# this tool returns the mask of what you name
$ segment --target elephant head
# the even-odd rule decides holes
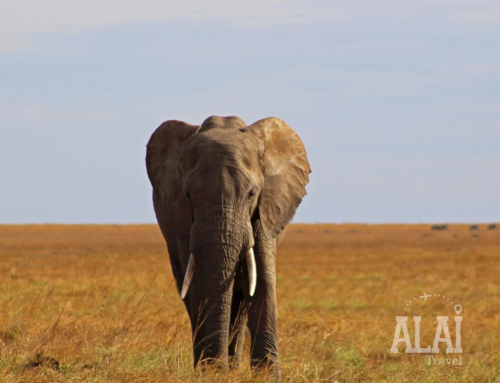
[[[158,223],[167,243],[171,263],[178,290],[189,314],[192,328],[195,366],[201,360],[217,358],[225,366],[229,355],[237,357],[242,345],[243,329],[247,324],[252,335],[252,364],[276,363],[277,357],[275,274],[275,254],[287,226],[304,196],[310,170],[304,146],[295,132],[278,118],[266,118],[248,126],[239,117],[223,117],[211,116],[199,127],[175,120],[164,122],[152,135],[147,146],[146,164],[149,178],[153,187],[153,201]]]

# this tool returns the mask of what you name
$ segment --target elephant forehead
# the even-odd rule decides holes
[[[191,140],[190,145],[184,147],[185,159],[182,172],[184,176],[184,188],[193,190],[200,189],[217,191],[232,194],[247,190],[252,185],[263,183],[263,172],[255,145],[250,145],[246,142],[238,141],[227,137],[215,139],[211,137],[205,137],[201,135],[196,139]]]
[[[236,167],[250,171],[254,171],[258,168],[262,150],[260,143],[254,136],[246,132],[234,131],[229,131],[221,129],[214,129],[209,131],[194,135],[185,146],[183,151],[186,159],[186,163],[193,167],[197,165],[205,166],[209,168],[216,168],[224,166]]]

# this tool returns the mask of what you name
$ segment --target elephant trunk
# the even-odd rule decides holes
[[[221,363],[223,367],[227,367],[227,356],[229,333],[229,326],[233,285],[233,273],[229,268],[214,264],[211,265],[206,262],[199,262],[198,275],[195,282],[195,293],[197,297],[193,302],[195,307],[191,307],[192,316],[191,320],[193,333],[194,355],[194,362],[195,366],[202,360],[206,360],[210,362],[217,358]]]
[[[249,243],[248,235],[245,225],[239,225],[233,214],[228,215],[226,210],[216,212],[212,211],[205,219],[196,221],[192,233],[191,250],[196,261],[196,267],[189,292],[189,298],[194,348],[194,361],[195,367],[201,360],[210,362],[217,359],[225,369],[228,364],[228,346],[230,335],[230,322],[232,298],[235,273],[243,252],[246,252]]]

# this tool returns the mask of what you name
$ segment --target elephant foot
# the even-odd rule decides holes
[[[255,359],[251,361],[251,366],[255,373],[260,374],[264,374],[271,379],[268,381],[277,382],[281,382],[281,374],[278,362],[270,360],[269,358],[259,360],[255,360]]]
[[[201,371],[201,372],[218,370],[219,371],[227,371],[229,370],[229,366],[227,361],[227,357],[225,358],[205,358],[201,359],[198,363],[195,364],[195,369]]]

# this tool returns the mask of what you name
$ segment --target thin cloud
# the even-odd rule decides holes
[[[260,27],[281,24],[331,22],[357,23],[362,24],[366,22],[403,22],[429,16],[441,18],[445,21],[453,23],[490,23],[500,20],[500,5],[497,1],[483,0],[467,0],[459,1],[440,0],[405,3],[395,0],[373,2],[365,0],[360,0],[347,3],[343,1],[267,0],[257,0],[237,2],[226,0],[215,0],[208,2],[202,0],[184,1],[145,0],[140,2],[125,2],[117,0],[77,0],[69,2],[65,0],[3,0],[0,5],[0,52],[24,48],[29,45],[30,37],[43,33],[74,33],[97,27],[139,22],[188,19],[193,20],[220,19],[242,26],[251,27]]]
[[[470,11],[456,12],[451,14],[451,20],[457,23],[468,24],[485,24],[496,23],[500,22],[500,10],[493,11],[491,10],[484,10],[482,11]]]

